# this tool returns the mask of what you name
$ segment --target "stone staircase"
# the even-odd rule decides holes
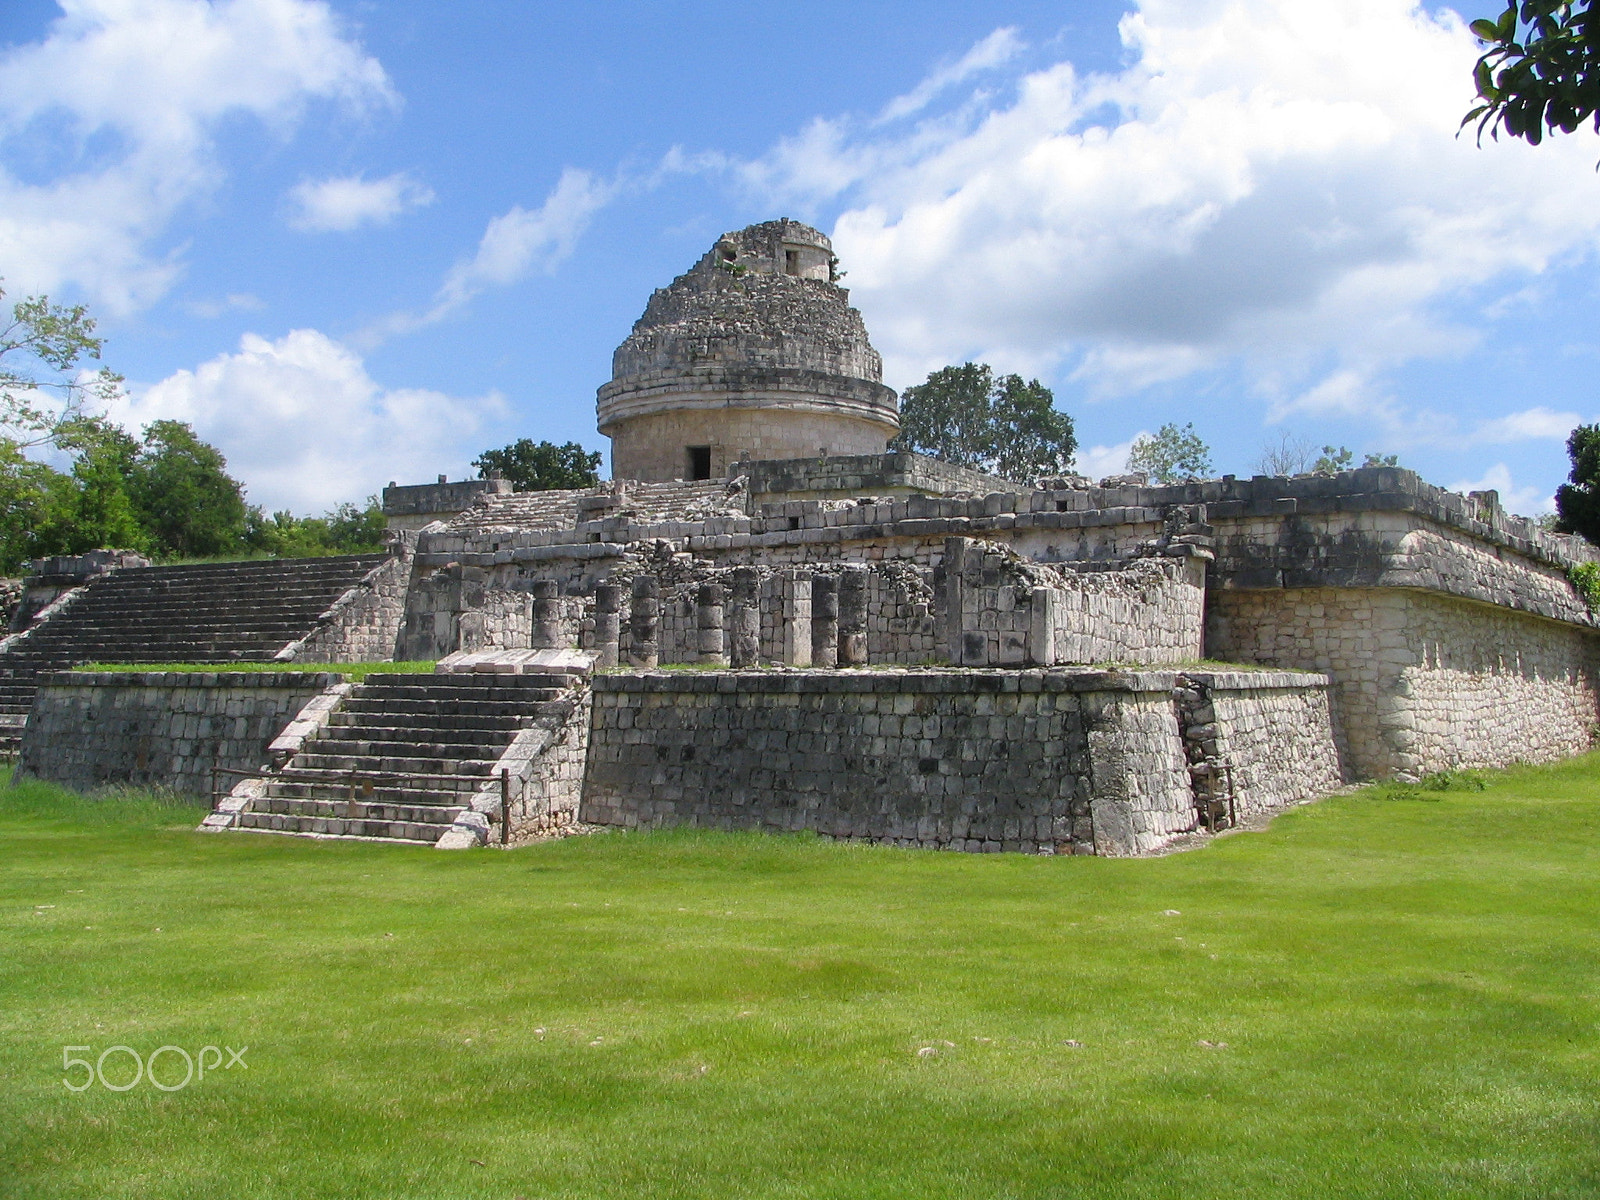
[[[131,663],[268,661],[290,643],[307,636],[334,602],[389,556],[380,554],[119,569],[95,578],[64,600],[54,613],[22,633],[0,641],[0,759],[13,755],[41,673],[92,662]]]
[[[499,815],[497,765],[519,735],[530,729],[559,727],[576,707],[574,675],[555,671],[521,674],[373,674],[355,689],[279,771],[240,784],[232,798],[245,797],[228,823],[208,820],[213,826],[251,831],[434,844],[454,825],[478,795]]]

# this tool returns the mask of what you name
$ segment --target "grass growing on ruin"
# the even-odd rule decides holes
[[[164,802],[90,801],[35,784],[0,791],[0,1194],[9,1197],[1341,1197],[1578,1197],[1600,1190],[1600,756],[1552,767],[1434,782],[1441,788],[1375,789],[1293,811],[1264,832],[1225,838],[1202,850],[1146,861],[951,855],[732,834],[599,835],[509,852],[464,853],[188,831],[196,813]],[[112,1047],[248,1047],[245,1063],[174,1092],[63,1088],[62,1046]],[[104,1064],[113,1084],[132,1075],[121,1051]],[[160,1079],[182,1078],[182,1060],[167,1051]]]
[[[353,682],[359,682],[370,674],[393,673],[432,673],[437,663],[428,661],[350,663],[270,662],[176,663],[141,664],[133,663],[97,663],[83,664],[73,669],[88,672],[249,672],[254,673],[292,671],[303,672],[330,672],[346,675]]]

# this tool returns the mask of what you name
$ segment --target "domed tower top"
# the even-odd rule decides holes
[[[646,480],[720,477],[738,459],[780,459],[832,454],[878,454],[898,429],[896,395],[881,383],[881,361],[838,279],[830,242],[821,232],[795,221],[778,219],[724,235],[690,270],[653,294],[643,315],[614,354],[614,378],[598,392],[599,430],[612,438],[613,476]]]

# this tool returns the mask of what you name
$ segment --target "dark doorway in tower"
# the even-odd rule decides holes
[[[707,446],[691,446],[687,448],[688,466],[688,480],[706,480],[711,478],[711,448]]]
[[[800,273],[800,251],[790,249],[785,251],[785,274],[797,277]]]

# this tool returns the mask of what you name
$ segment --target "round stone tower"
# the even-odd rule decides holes
[[[598,390],[598,429],[612,439],[613,476],[648,481],[719,478],[739,459],[781,459],[834,455],[881,454],[898,429],[896,392],[881,383],[881,358],[869,343],[860,313],[848,304],[848,292],[836,284],[831,242],[817,230],[791,220],[776,220],[723,235],[703,258],[666,288],[655,290],[642,317],[615,353],[613,379]]]

